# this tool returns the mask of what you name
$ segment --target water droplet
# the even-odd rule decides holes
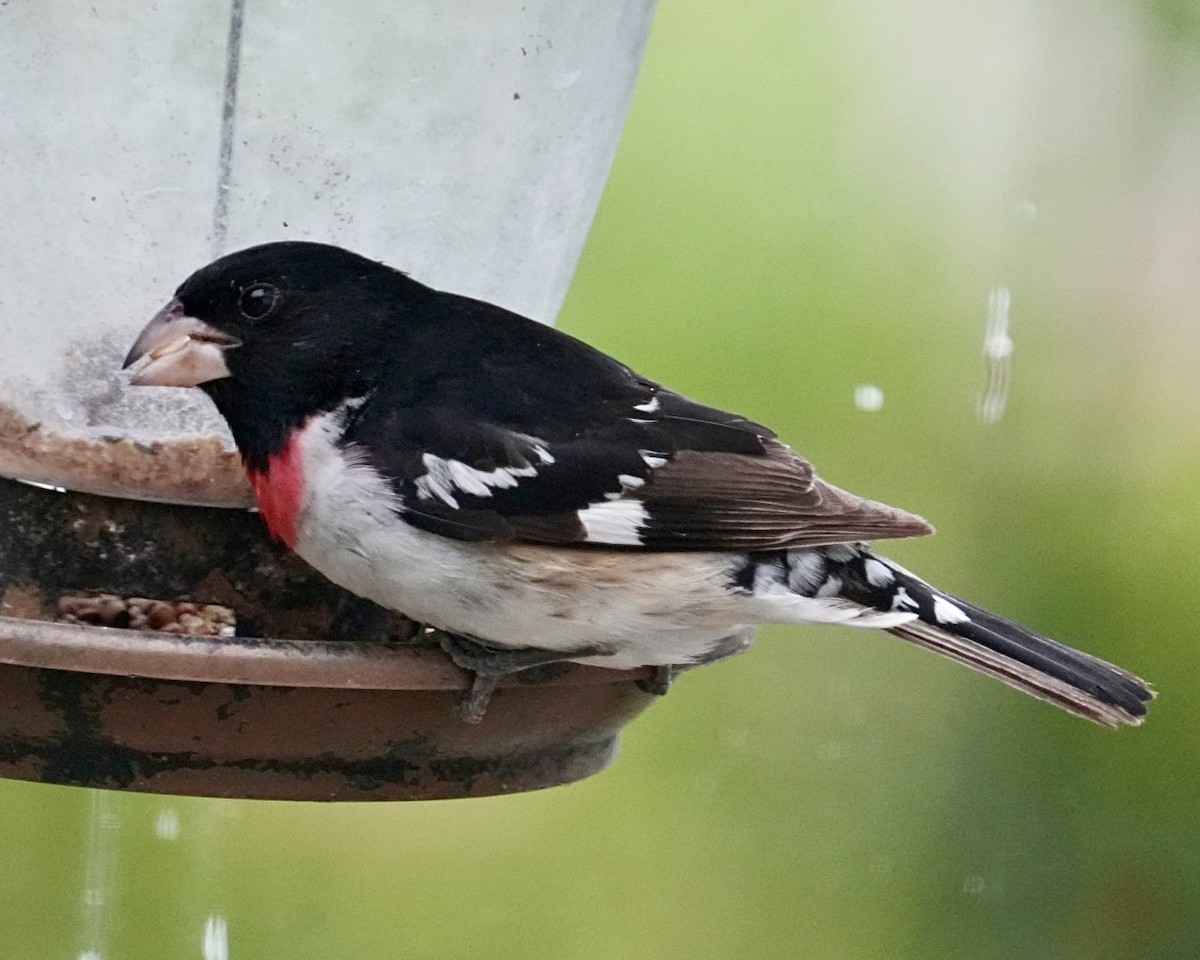
[[[995,285],[989,295],[987,318],[982,351],[987,362],[987,380],[978,405],[978,414],[984,422],[993,423],[1001,419],[1006,408],[1010,379],[1010,361],[1015,346],[1009,332],[1009,314],[1011,306],[1011,292],[1005,285]]]
[[[1034,202],[1028,199],[1023,199],[1016,204],[1015,210],[1017,218],[1025,222],[1033,222],[1038,218],[1039,214],[1038,208]]]
[[[210,915],[205,921],[202,945],[202,952],[203,960],[229,960],[228,933],[227,921],[222,915]]]
[[[163,840],[172,841],[179,837],[181,830],[181,821],[177,812],[169,808],[163,808],[157,816],[155,824],[155,832],[157,837]]]
[[[864,384],[855,388],[854,401],[857,408],[865,412],[878,412],[884,404],[885,398],[883,390],[877,386],[869,384]]]
[[[962,884],[962,892],[967,895],[978,896],[982,895],[987,889],[987,884],[984,876],[980,874],[974,874],[964,877]]]

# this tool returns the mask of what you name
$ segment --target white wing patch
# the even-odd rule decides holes
[[[546,448],[543,441],[538,438],[528,435],[520,435],[525,439],[529,441],[533,444],[533,452],[543,464],[553,464],[556,462],[555,458]]]
[[[825,560],[817,550],[794,550],[787,553],[788,586],[800,594],[808,594],[814,592],[822,582],[825,576]]]
[[[415,484],[418,497],[422,499],[438,499],[457,510],[459,506],[454,494],[458,492],[481,497],[491,497],[494,489],[511,489],[517,486],[520,478],[535,477],[538,471],[535,466],[511,467],[498,467],[487,472],[453,459],[444,459],[428,452],[421,457],[428,473],[416,479]],[[544,464],[553,462],[553,458],[544,448],[536,447],[535,452]]]
[[[585,530],[585,541],[625,546],[641,546],[640,532],[649,517],[645,507],[640,500],[616,500],[593,504],[578,511],[577,515]]]
[[[648,467],[652,469],[656,469],[663,466],[667,463],[669,458],[665,455],[655,451],[645,450],[638,450],[639,454]]]
[[[873,558],[868,558],[864,564],[866,576],[870,585],[880,587],[892,584],[895,579],[893,572],[882,562]]]
[[[895,595],[892,597],[892,610],[916,610],[917,604],[908,593],[904,585],[897,588]]]
[[[423,459],[427,472],[424,476],[417,478],[415,482],[418,498],[423,499],[439,499],[452,508],[458,509],[459,505],[453,494],[453,482],[447,462],[431,454],[424,454]]]
[[[949,624],[969,622],[970,618],[961,608],[940,596],[935,595],[933,601],[933,614],[940,624]]]
[[[633,410],[649,414],[654,414],[659,410],[660,402],[658,396],[652,396],[648,401],[632,406]],[[628,417],[629,421],[636,424],[647,424],[656,422],[656,418],[645,419],[634,417]]]
[[[616,492],[610,492],[605,494],[606,500],[617,500],[623,497],[625,493],[642,487],[646,483],[643,479],[634,475],[620,474],[617,478],[621,486],[621,490]]]
[[[815,596],[819,598],[824,598],[837,597],[840,593],[843,587],[843,581],[841,577],[831,574],[817,590]]]
[[[451,477],[463,492],[481,496],[492,496],[492,488],[501,489],[515,488],[518,484],[518,478],[537,476],[537,468],[532,466],[520,467],[498,467],[490,471],[483,471],[451,459],[448,463]]]

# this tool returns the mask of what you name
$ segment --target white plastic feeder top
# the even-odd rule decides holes
[[[0,377],[0,474],[99,493],[228,505],[247,502],[241,472],[224,426],[203,396],[126,389],[117,371],[131,337],[191,271],[223,252],[274,239],[308,239],[336,243],[406,270],[423,282],[490,300],[549,323],[559,309],[598,204],[624,119],[653,13],[654,0],[501,0],[448,4],[434,0],[363,0],[352,5],[304,4],[279,0],[186,1],[155,5],[60,3],[0,5],[0,165],[4,202],[0,224],[0,325],[7,351]]]

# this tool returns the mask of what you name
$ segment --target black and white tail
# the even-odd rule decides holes
[[[1141,724],[1154,692],[1138,677],[1106,661],[1058,643],[967,602],[941,592],[903,568],[859,545],[819,548],[825,559],[826,595],[837,585],[836,596],[875,610],[916,614],[916,618],[885,629],[902,639],[948,657],[1076,715],[1110,727]]]

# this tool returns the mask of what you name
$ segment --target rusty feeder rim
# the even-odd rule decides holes
[[[471,677],[435,647],[363,641],[313,641],[242,637],[214,638],[35,620],[0,615],[0,663],[13,666],[164,680],[332,689],[466,691]],[[539,686],[574,686],[633,682],[652,678],[653,669],[615,670],[571,664],[536,675]],[[500,688],[532,685],[516,673],[500,682]]]
[[[480,725],[464,724],[456,705],[471,679],[438,649],[388,644],[243,638],[219,639],[0,617],[0,775],[17,779],[158,793],[265,799],[328,800],[407,800],[483,796],[536,789],[576,781],[604,769],[614,758],[621,728],[654,699],[636,684],[651,671],[617,671],[574,665],[507,679]]]
[[[614,758],[621,729],[656,699],[638,684],[651,670],[615,671],[577,665],[553,665],[516,674],[501,683],[481,724],[465,724],[457,708],[471,678],[434,645],[410,642],[412,625],[381,609],[354,613],[359,603],[270,541],[259,518],[244,511],[135,501],[67,491],[57,493],[0,478],[0,595],[7,615],[0,616],[0,777],[164,794],[295,800],[408,800],[482,796],[537,789],[576,781],[604,769]],[[241,636],[218,638],[55,621],[57,599],[92,592],[124,597],[192,598],[235,609]]]

